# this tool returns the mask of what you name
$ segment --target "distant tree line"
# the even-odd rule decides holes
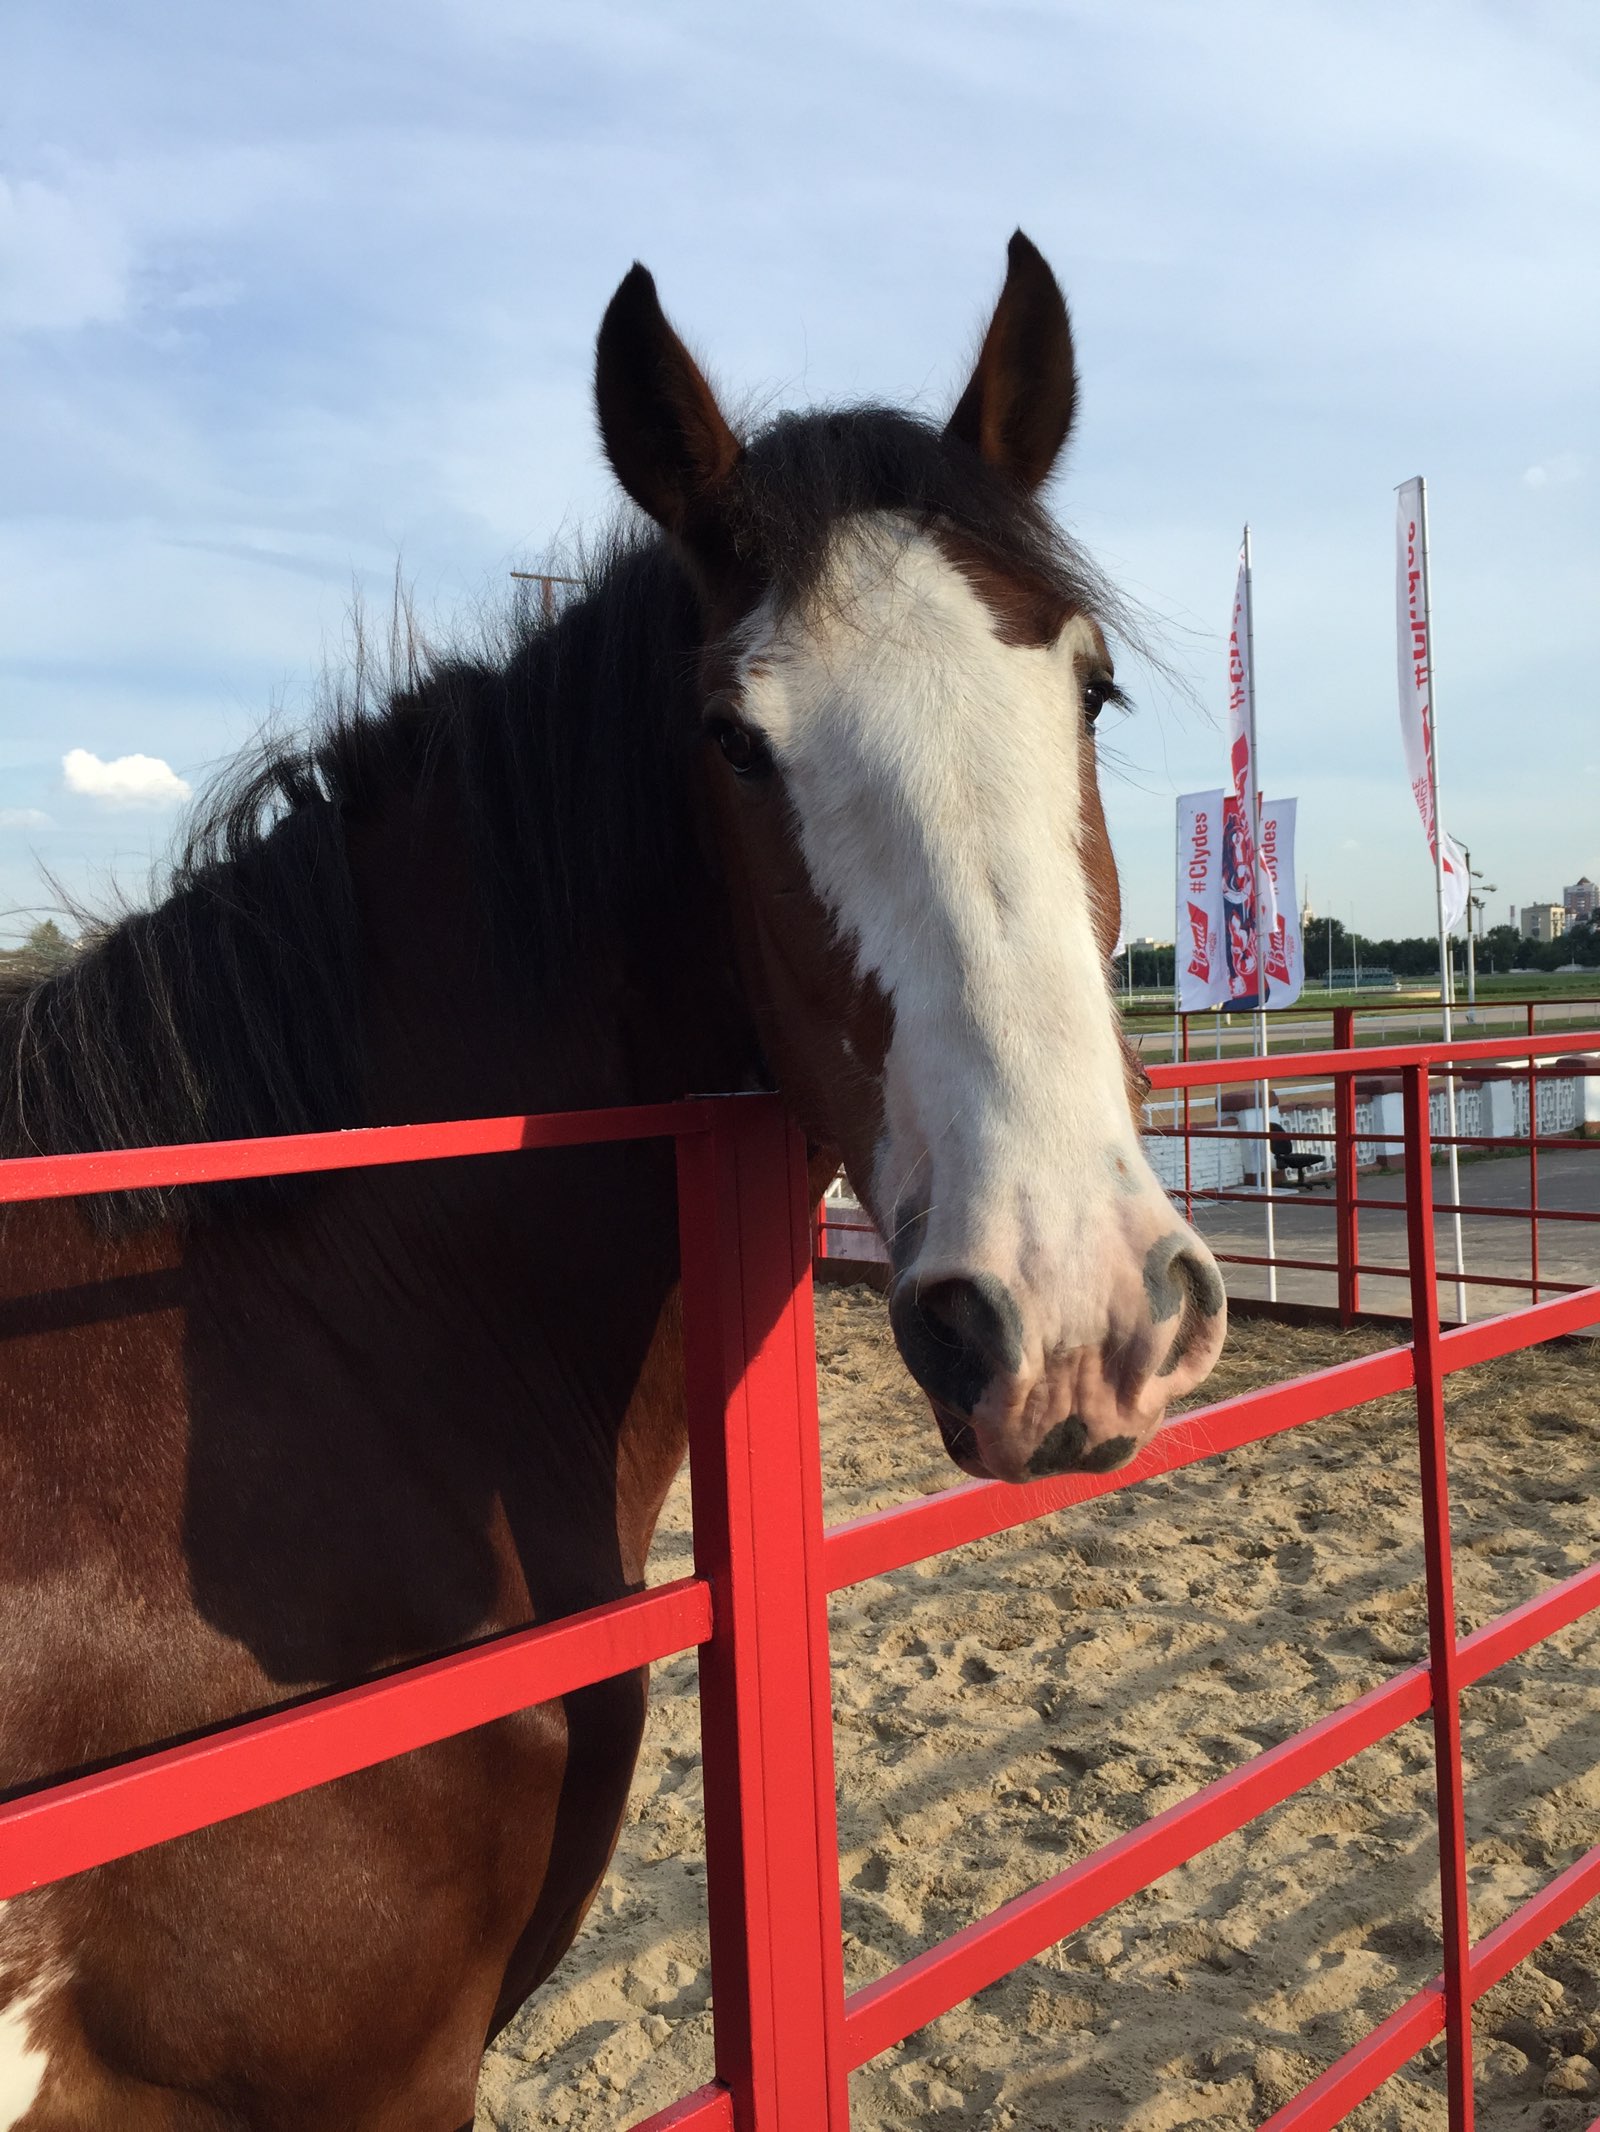
[[[31,973],[45,974],[61,964],[73,953],[74,943],[53,920],[46,919],[33,927],[20,948],[8,951],[0,950],[0,968],[22,968]]]
[[[1433,937],[1381,938],[1350,934],[1338,920],[1315,919],[1305,932],[1306,981],[1327,984],[1330,931],[1333,963],[1336,970],[1349,970],[1353,957],[1362,967],[1385,965],[1399,978],[1437,978],[1439,964],[1437,940]],[[1600,925],[1585,919],[1552,943],[1539,943],[1522,937],[1509,923],[1490,928],[1476,941],[1476,965],[1480,975],[1505,974],[1517,970],[1553,971],[1572,963],[1600,968]],[[1465,941],[1459,936],[1451,936],[1458,971],[1465,967]]]
[[[1363,970],[1386,969],[1398,979],[1438,979],[1438,943],[1433,937],[1383,938],[1353,934],[1339,921],[1318,918],[1307,928],[1304,943],[1307,984],[1326,987],[1331,944],[1333,968],[1342,975],[1350,971],[1353,961]],[[1515,971],[1551,971],[1572,963],[1600,969],[1600,922],[1585,919],[1552,943],[1539,943],[1523,938],[1512,925],[1490,927],[1476,942],[1476,963],[1480,976],[1503,975]],[[1135,945],[1119,958],[1114,970],[1119,987],[1128,985],[1130,955],[1132,989],[1171,992],[1174,980],[1174,948]],[[1458,974],[1465,970],[1465,941],[1458,935],[1451,938]]]
[[[1132,962],[1131,981],[1133,990],[1173,990],[1175,949],[1171,945],[1151,947],[1136,945],[1126,950],[1115,966],[1120,985],[1127,986],[1130,980],[1128,966],[1129,956]]]
[[[1578,922],[1557,940],[1547,943],[1538,943],[1522,938],[1513,926],[1503,925],[1491,928],[1484,936],[1477,951],[1480,967],[1486,953],[1494,959],[1497,967],[1550,970],[1576,963],[1585,967],[1600,967],[1600,923],[1593,918]]]

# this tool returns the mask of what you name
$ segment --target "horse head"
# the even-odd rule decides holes
[[[769,1069],[818,1146],[835,1150],[891,1248],[893,1333],[958,1465],[1009,1480],[1118,1467],[1155,1433],[1169,1402],[1206,1378],[1225,1337],[1225,1294],[1211,1253],[1174,1213],[1142,1150],[1137,1083],[1107,979],[1119,925],[1119,889],[1098,790],[1094,721],[1116,691],[1097,577],[1044,513],[1038,496],[1071,430],[1078,387],[1067,308],[1048,265],[1020,231],[971,378],[943,428],[883,409],[784,417],[747,442],[736,435],[637,265],[617,289],[598,335],[596,389],[602,439],[622,487],[666,531],[698,588],[702,607],[696,776],[710,839],[729,898],[739,971]]]

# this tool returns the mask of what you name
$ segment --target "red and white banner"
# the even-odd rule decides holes
[[[1300,996],[1304,981],[1304,954],[1298,898],[1295,893],[1295,846],[1296,799],[1262,802],[1260,852],[1262,867],[1273,888],[1273,912],[1264,950],[1268,1008],[1292,1006]]]
[[[1397,539],[1397,641],[1400,720],[1408,775],[1425,832],[1431,861],[1437,858],[1436,849],[1434,734],[1432,702],[1432,667],[1422,543],[1422,484],[1419,477],[1402,484],[1398,492]],[[1446,931],[1454,930],[1467,908],[1468,867],[1461,847],[1446,833],[1442,842],[1443,920]]]
[[[1249,586],[1247,561],[1241,552],[1228,644],[1229,772],[1231,784],[1224,800],[1221,846],[1225,986],[1222,1004],[1239,1011],[1260,1005],[1258,921],[1269,916],[1256,849],[1256,774],[1253,756],[1253,677],[1250,671]]]
[[[1218,790],[1179,795],[1177,802],[1177,878],[1175,960],[1178,1008],[1184,1012],[1198,1012],[1224,1004],[1226,993],[1222,945],[1221,834],[1224,794]]]

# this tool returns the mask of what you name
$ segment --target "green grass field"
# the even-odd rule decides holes
[[[1501,1005],[1530,999],[1539,1002],[1563,996],[1600,1002],[1600,968],[1569,972],[1518,971],[1493,975],[1478,974],[1477,986],[1479,1002]],[[1310,980],[1292,1014],[1327,1013],[1335,1006],[1354,1005],[1362,1009],[1383,1008],[1401,1010],[1431,1006],[1437,1011],[1440,995],[1438,983],[1401,981],[1401,989],[1329,991]],[[1132,994],[1132,1018],[1171,1019],[1171,992],[1139,989]],[[1224,1016],[1224,1028],[1236,1023],[1242,1026],[1249,1016]],[[1457,1010],[1464,1008],[1464,993],[1456,1001]]]
[[[1270,1014],[1268,1044],[1272,1054],[1331,1048],[1333,1008],[1345,1005],[1363,1010],[1356,1029],[1357,1047],[1440,1040],[1439,987],[1418,986],[1399,991],[1328,992],[1308,986],[1296,1006]],[[1514,978],[1480,982],[1475,1022],[1462,999],[1455,1003],[1455,1032],[1458,1038],[1513,1036],[1522,1032],[1521,1002],[1532,1000],[1539,1008],[1537,1028],[1554,1032],[1600,1028],[1600,971],[1575,973],[1514,973]],[[1135,993],[1130,1009],[1124,1000],[1124,1023],[1148,1064],[1171,1058],[1172,1011],[1169,996]],[[1247,1013],[1222,1016],[1221,1053],[1225,1056],[1248,1056],[1255,1048],[1253,1017]],[[1191,1057],[1214,1056],[1216,1023],[1211,1015],[1196,1015],[1190,1022]]]

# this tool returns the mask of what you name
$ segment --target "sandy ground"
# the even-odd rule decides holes
[[[847,1981],[862,1983],[1420,1657],[1425,1644],[1412,1405],[1404,1397],[1333,1418],[840,1594],[832,1609]],[[851,2083],[856,2127],[979,2126],[1043,2132],[1253,2127],[1438,1968],[1430,1732],[1424,1719],[864,2068]],[[710,2076],[711,2045],[693,1664],[661,1665],[630,1816],[605,1890],[565,1964],[485,2063],[478,2132],[627,2126]],[[1569,1345],[1454,1376],[1450,1404],[1459,1592],[1468,1628],[1594,1559],[1600,1539],[1600,1349]],[[1600,1623],[1591,1620],[1489,1677],[1465,1699],[1475,1936],[1600,1838]],[[1600,2114],[1600,1904],[1593,1905],[1483,2003],[1478,2024],[1480,2126],[1579,2132]],[[829,1520],[949,1483],[956,1477],[890,1346],[880,1298],[860,1288],[817,1297]],[[1241,1322],[1207,1399],[1386,1345],[1371,1333],[1293,1332]],[[1445,2123],[1438,2047],[1364,2105],[1351,2124],[1411,2132]],[[689,1567],[685,1494],[678,1489],[651,1570],[660,1581]]]

